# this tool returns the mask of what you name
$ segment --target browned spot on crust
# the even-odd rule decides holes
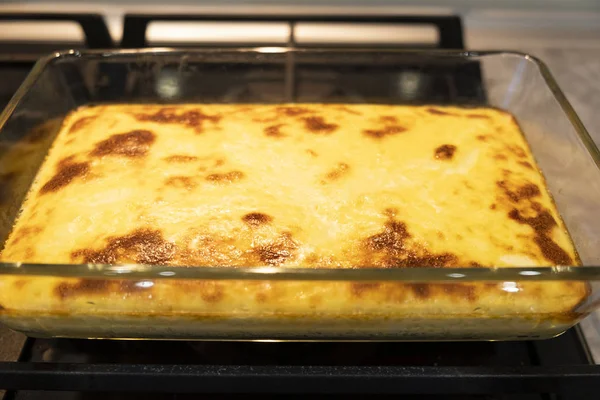
[[[476,300],[476,289],[474,285],[464,284],[458,284],[447,283],[443,284],[438,285],[442,290],[444,292],[451,296],[459,298],[467,299],[472,302]],[[480,267],[482,266],[476,263],[471,263],[470,267]]]
[[[495,210],[497,206],[496,206],[495,202],[493,205],[492,203],[489,207],[491,210]]]
[[[356,115],[361,115],[363,114],[359,112],[348,107],[344,106],[340,106],[336,108],[339,109],[337,110],[343,111],[349,114]]]
[[[145,156],[154,142],[155,140],[155,135],[151,132],[147,130],[134,130],[126,133],[115,134],[107,139],[97,143],[95,148],[90,154],[94,156],[102,157],[111,155],[131,157],[136,157]]]
[[[101,295],[107,293],[115,293],[130,294],[134,292],[149,290],[151,288],[137,284],[140,283],[132,280],[120,280],[82,279],[75,283],[67,282],[62,282],[57,285],[54,291],[61,300],[71,297],[78,297],[82,295]]]
[[[78,132],[78,131],[87,126],[97,118],[94,116],[88,116],[86,117],[82,117],[78,119],[73,123],[69,129],[68,133],[70,134]]]
[[[311,110],[307,108],[294,106],[281,106],[276,108],[276,112],[280,114],[283,114],[287,116],[297,116],[309,113],[311,112]]]
[[[317,157],[318,155],[314,150],[308,149],[306,150],[308,154],[309,154],[313,157]]]
[[[519,161],[518,163],[522,166],[523,166],[529,169],[533,169],[533,168],[532,164],[526,161]]]
[[[572,260],[566,251],[553,241],[551,237],[552,230],[558,225],[555,220],[548,210],[540,209],[541,208],[538,204],[538,214],[533,217],[523,217],[517,209],[513,209],[508,213],[508,217],[516,221],[521,224],[529,225],[535,232],[534,240],[545,258],[555,265],[572,265]]]
[[[378,283],[352,283],[351,288],[352,294],[359,298],[363,296],[363,294],[368,293],[366,292],[377,290],[381,285]]]
[[[291,233],[283,233],[275,240],[268,244],[260,246],[255,249],[255,252],[258,256],[261,262],[272,265],[278,265],[283,263],[294,256],[294,252],[297,248],[297,244],[293,239]]]
[[[520,187],[515,190],[511,190],[509,186],[509,182],[505,180],[500,181],[496,182],[497,186],[501,188],[509,199],[516,204],[522,200],[526,200],[542,195],[538,186],[532,183],[528,183]]]
[[[305,128],[312,133],[317,134],[330,134],[338,128],[338,125],[334,124],[327,123],[322,117],[312,116],[314,117],[309,117],[303,118],[305,124]]]
[[[193,177],[185,176],[173,176],[165,179],[165,185],[175,187],[177,188],[192,189],[198,185]]]
[[[364,265],[387,268],[406,267],[404,268],[427,267],[435,267],[456,266],[459,262],[458,258],[453,254],[447,253],[433,253],[416,245],[411,247],[407,242],[411,237],[404,223],[394,220],[390,217],[386,223],[382,232],[371,236],[363,240],[362,246],[365,258],[361,263]]]
[[[51,192],[55,192],[72,182],[76,178],[85,176],[89,171],[89,164],[85,162],[81,163],[76,162],[72,162],[70,158],[63,160],[57,165],[57,169],[55,175],[47,182],[42,186],[39,192],[42,195]]]
[[[31,236],[35,236],[37,234],[42,232],[43,228],[39,226],[24,226],[16,231],[12,236],[12,244],[13,246],[20,242],[21,240]]]
[[[205,179],[210,182],[220,184],[232,183],[240,180],[244,178],[245,174],[240,171],[231,171],[226,173],[217,173],[208,175]]]
[[[281,127],[285,126],[283,124],[279,124],[277,125],[273,125],[265,128],[264,131],[265,135],[271,137],[285,137],[285,136],[281,131]]]
[[[169,162],[184,163],[196,161],[198,160],[198,157],[189,155],[172,155],[165,158],[165,161]]]
[[[209,115],[205,114],[199,110],[191,110],[178,114],[176,108],[165,107],[152,114],[135,114],[135,118],[139,121],[144,122],[153,122],[167,124],[180,124],[188,127],[195,128],[197,132],[201,132],[205,121],[208,121],[216,124],[221,120],[222,116],[220,115]]]
[[[520,187],[517,192],[517,197],[520,199],[528,199],[542,195],[538,186],[532,183],[528,183]]]
[[[174,244],[165,240],[159,230],[155,230],[144,228],[135,231],[127,235],[108,238],[106,246],[100,250],[88,249],[77,250],[71,253],[72,260],[81,260],[86,263],[107,264],[134,262],[144,264],[164,264],[173,258],[176,248]]]
[[[63,167],[73,163],[74,159],[75,159],[75,155],[70,155],[60,160],[57,165],[59,166],[57,167]]]
[[[399,283],[383,283],[379,288],[369,289],[370,293],[369,296],[373,298],[380,299],[386,302],[391,303],[404,303],[408,300],[409,301],[412,293],[412,297],[416,297],[413,288],[411,284]],[[422,290],[421,294],[425,291],[429,291],[429,288]],[[416,289],[417,290],[421,289],[418,286]]]
[[[434,158],[440,160],[448,160],[452,159],[457,149],[454,145],[445,144],[436,148],[434,154]]]
[[[266,214],[258,212],[254,212],[246,214],[242,218],[243,222],[247,224],[252,227],[258,227],[258,226],[270,223],[273,219],[272,217]]]
[[[430,295],[430,286],[429,284],[419,283],[414,283],[410,284],[407,284],[407,287],[413,292],[415,297],[417,298],[424,299],[428,298]]]
[[[261,292],[257,293],[256,293],[255,297],[255,301],[259,303],[264,303],[267,301],[268,297],[265,293]]]
[[[35,258],[35,252],[33,248],[31,247],[27,247],[25,250],[25,259],[27,260],[31,260],[34,256]]]
[[[537,244],[545,258],[550,261],[557,265],[572,265],[572,260],[568,253],[548,236],[539,236],[539,235],[534,238],[535,243]]]
[[[324,180],[321,182],[324,184],[328,182],[334,181],[339,179],[349,173],[350,167],[348,164],[344,163],[338,163],[333,169],[326,174]]]
[[[212,303],[216,303],[220,301],[224,298],[225,294],[222,284],[217,282],[209,281],[198,281],[200,296],[205,302]]]
[[[506,195],[510,200],[514,202],[518,202],[518,198],[516,194],[511,190],[510,189],[507,181],[503,180],[496,182],[496,185],[503,190]]]
[[[109,289],[110,281],[98,279],[82,279],[75,283],[62,282],[56,286],[55,293],[62,299],[83,294],[95,294],[105,292]]]
[[[387,126],[383,128],[379,129],[373,129],[363,130],[363,134],[373,138],[378,138],[376,139],[382,138],[386,136],[393,135],[405,132],[407,129],[401,126],[394,125],[396,126]]]
[[[398,213],[398,209],[393,207],[389,207],[385,209],[384,208],[383,214],[389,218],[391,219],[395,217],[396,217],[397,213]]]
[[[488,135],[478,135],[477,134],[476,139],[480,141],[487,142],[489,137]]]
[[[420,300],[444,296],[474,302],[477,300],[477,289],[475,285],[469,284],[405,283],[388,283],[384,284],[376,283],[355,283],[350,286],[351,293],[354,297],[361,298],[368,295],[378,297],[387,302],[404,302],[408,300],[407,294],[412,293],[413,298]]]
[[[495,153],[493,156],[494,159],[497,160],[507,160],[507,156],[501,153]]]
[[[13,285],[16,289],[20,289],[24,287],[27,283],[28,281],[24,279],[18,279],[20,280],[16,280]]]
[[[524,149],[518,146],[512,145],[510,145],[506,147],[508,150],[518,157],[522,158],[526,157],[526,153]]]
[[[374,235],[367,238],[364,244],[366,245],[367,250],[376,252],[384,250],[394,253],[399,253],[404,251],[404,241],[410,237],[405,224],[401,222],[391,220],[386,222],[384,230],[380,233]]]
[[[468,113],[467,118],[472,119],[490,119],[490,117],[486,115],[482,114],[469,114]]]
[[[388,124],[397,124],[398,122],[398,121],[397,117],[393,116],[382,116],[378,119],[382,122]]]
[[[456,114],[449,112],[436,108],[431,107],[426,109],[427,112],[434,115],[447,116],[451,116],[456,115]]]
[[[395,267],[413,268],[426,267],[443,267],[457,264],[457,258],[455,255],[448,253],[432,254],[426,253],[422,255],[419,255],[409,252],[406,258],[402,259],[396,260]]]

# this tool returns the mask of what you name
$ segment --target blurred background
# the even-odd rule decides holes
[[[122,16],[129,12],[259,14],[338,14],[349,15],[382,14],[386,15],[401,14],[458,14],[464,19],[466,45],[471,48],[579,47],[597,47],[600,33],[600,2],[596,0],[426,0],[419,1],[391,0],[373,0],[369,1],[351,0],[306,0],[302,1],[284,0],[175,0],[167,2],[158,0],[50,1],[4,0],[0,6],[0,11],[59,12],[96,12],[104,15],[114,40],[120,40],[122,33]],[[50,30],[43,26],[33,29],[3,24],[0,37],[14,36],[23,40],[29,37],[50,40],[60,37],[72,39],[81,36],[75,25],[63,24]],[[154,28],[151,32],[153,40],[185,37],[201,40],[211,38],[211,31],[198,26],[193,29],[187,26],[184,33],[181,28]],[[246,28],[239,31],[240,39],[261,34],[259,29],[253,31]],[[319,36],[325,36],[327,30],[319,30]],[[270,34],[277,34],[276,29],[272,29]]]

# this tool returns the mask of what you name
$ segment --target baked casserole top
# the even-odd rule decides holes
[[[521,131],[513,116],[498,109],[419,106],[316,104],[250,105],[202,104],[198,105],[106,105],[80,108],[68,116],[36,178],[2,254],[2,261],[41,263],[134,263],[191,266],[273,266],[319,268],[383,268],[578,265],[577,255]],[[51,289],[62,299],[83,292],[101,292],[110,287],[66,279]],[[353,286],[356,297],[369,286]],[[586,291],[578,287],[579,299]]]

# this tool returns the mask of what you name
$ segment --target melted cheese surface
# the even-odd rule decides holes
[[[343,268],[377,267],[381,268],[578,265],[578,257],[518,125],[511,115],[495,109],[422,106],[307,104],[271,105],[165,105],[111,105],[81,108],[69,115],[36,179],[1,256],[3,261],[45,263],[135,263],[192,266],[277,266]],[[154,313],[187,312],[197,313],[274,312],[304,315],[317,312],[370,315],[375,311],[400,315],[419,313],[472,313],[476,303],[484,313],[543,313],[558,315],[570,312],[586,295],[585,285],[555,282],[522,284],[517,291],[503,289],[501,284],[443,284],[267,282],[158,282],[146,287],[129,282],[47,278],[5,278],[0,281],[0,305],[6,309],[100,313],[109,311]]]

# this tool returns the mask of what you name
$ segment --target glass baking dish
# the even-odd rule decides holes
[[[510,112],[519,122],[578,251],[582,266],[527,267],[403,268],[316,269],[264,266],[237,268],[225,266],[187,268],[156,265],[36,264],[0,263],[0,322],[34,337],[120,338],[243,340],[501,340],[553,338],[578,322],[597,307],[600,252],[600,224],[595,223],[600,212],[600,153],[543,63],[529,55],[505,52],[424,51],[313,49],[307,50],[267,47],[249,49],[65,51],[53,54],[39,61],[0,117],[0,241],[6,241],[28,190],[67,113],[83,105],[97,104],[258,103],[349,103],[455,105],[468,107],[491,106]],[[99,299],[93,292],[68,305],[43,296],[44,290],[63,279],[88,287],[104,286],[136,288],[135,301],[117,290]],[[224,290],[243,294],[254,286],[285,294],[284,300],[269,302],[258,308],[245,304],[243,296],[226,303],[217,302]],[[306,293],[316,293],[322,298],[343,298],[350,290],[357,299],[367,293],[380,293],[375,301],[340,302],[335,306],[306,305]],[[204,287],[201,293],[190,292],[184,302],[169,304],[151,295],[157,288]],[[18,293],[23,302],[1,295],[7,286],[25,282]],[[380,297],[406,291],[413,293],[408,300],[382,301]],[[418,302],[432,293],[451,294],[438,301]],[[568,295],[575,286],[586,294],[578,298]],[[483,296],[473,296],[474,288],[485,288]],[[128,310],[118,306],[120,302],[129,302]]]

